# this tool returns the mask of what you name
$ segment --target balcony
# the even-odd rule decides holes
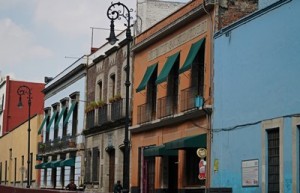
[[[137,123],[138,125],[150,122],[156,119],[161,119],[166,118],[172,116],[179,116],[183,113],[188,113],[195,110],[199,109],[203,104],[203,98],[195,93],[198,93],[194,87],[191,87],[186,89],[181,90],[180,95],[181,96],[168,96],[160,98],[157,100],[156,111],[152,108],[150,103],[146,103],[138,106],[137,109]],[[178,101],[180,101],[180,106],[178,106]],[[182,112],[179,115],[178,112]]]
[[[91,129],[98,126],[106,125],[110,123],[116,122],[125,118],[125,108],[126,103],[125,99],[119,99],[121,100],[116,100],[111,102],[110,104],[106,104],[91,111],[87,112],[87,116],[86,114],[87,120],[86,127],[87,129]]]
[[[177,100],[178,96],[165,96],[167,97],[163,97],[157,100],[157,118],[159,119],[173,115],[177,113]]]
[[[188,88],[181,91],[180,111],[183,112],[187,111],[200,107],[202,107],[203,99],[200,95],[197,95],[197,92],[195,88],[191,87],[192,88]]]
[[[38,145],[38,154],[48,154],[57,152],[61,152],[73,150],[77,148],[76,139],[76,137],[73,137],[69,135],[65,136],[61,137],[63,138],[57,138],[52,141],[53,140],[50,140],[46,142],[39,142]]]
[[[139,105],[137,111],[138,111],[137,114],[138,112],[137,119],[137,123],[140,124],[146,123],[152,121],[154,118],[155,120],[155,111],[152,110],[151,105],[150,103],[144,103],[146,104]]]

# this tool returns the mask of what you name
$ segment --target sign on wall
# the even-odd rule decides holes
[[[255,160],[243,160],[242,163],[242,186],[248,187],[251,186],[259,186],[258,175],[259,177],[259,164],[258,159],[253,159]]]

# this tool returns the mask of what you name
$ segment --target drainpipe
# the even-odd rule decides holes
[[[212,16],[207,9],[206,4],[206,0],[203,0],[203,8],[205,12],[208,16],[210,20],[210,34],[209,32],[210,38],[210,71],[209,69],[210,75],[210,85],[209,94],[210,102],[212,105],[213,101],[213,66],[214,62],[213,55],[214,46],[213,35],[214,31],[213,18]],[[205,187],[208,189],[210,187],[211,183],[211,145],[213,140],[212,125],[211,118],[212,110],[208,112],[206,112],[208,124],[207,141],[207,161],[206,182]]]

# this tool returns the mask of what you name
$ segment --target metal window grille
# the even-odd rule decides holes
[[[275,129],[270,130],[267,132],[268,140],[268,193],[279,193],[279,185],[280,187],[279,180],[279,140],[280,142],[279,135],[279,128],[277,128]]]

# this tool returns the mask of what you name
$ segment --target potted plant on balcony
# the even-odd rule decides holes
[[[45,152],[45,147],[46,147],[45,143],[39,143],[39,147],[37,148],[41,151],[39,152]]]
[[[104,101],[100,100],[96,102],[98,103],[97,104],[96,107],[99,108],[100,108],[106,105],[106,103]]]
[[[109,102],[112,103],[122,100],[122,98],[120,94],[118,94],[114,96],[109,99]]]
[[[76,147],[76,143],[75,143],[74,139],[69,139],[68,144],[69,148],[75,148]]]

